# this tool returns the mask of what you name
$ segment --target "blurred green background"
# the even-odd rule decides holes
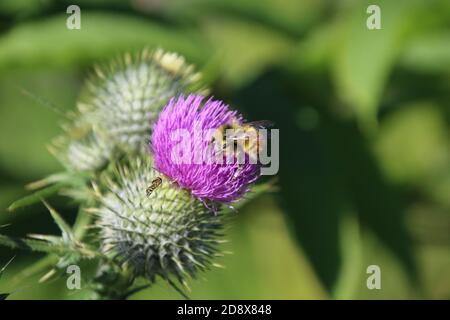
[[[259,197],[241,209],[228,228],[226,250],[233,252],[218,261],[226,268],[210,271],[192,284],[192,298],[269,299],[450,299],[450,2],[446,0],[365,1],[361,0],[138,0],[129,1],[109,0],[60,1],[50,0],[1,0],[0,9],[0,225],[11,224],[0,231],[14,236],[32,233],[58,233],[57,229],[42,204],[12,214],[5,210],[12,201],[26,194],[23,185],[62,168],[44,147],[60,130],[61,118],[21,92],[23,88],[65,110],[73,109],[83,83],[93,63],[146,47],[158,47],[179,52],[203,72],[215,95],[241,110],[249,119],[272,119],[280,130],[280,170],[278,176],[279,191]],[[0,282],[0,292],[13,290],[12,299],[71,299],[64,279],[37,285],[37,277],[17,285],[15,278],[41,256],[0,248],[0,266],[17,254]],[[168,285],[160,282],[153,287],[132,298],[181,298]],[[81,6],[81,30],[67,30],[65,10],[71,3]],[[381,267],[381,291],[366,288],[366,267],[373,264]],[[381,30],[368,30],[366,9],[370,3],[381,7]],[[61,197],[50,201],[72,222],[76,212],[75,205]]]

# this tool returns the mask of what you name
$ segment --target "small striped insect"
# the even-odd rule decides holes
[[[146,189],[146,193],[147,197],[149,197],[153,191],[161,185],[162,181],[162,180],[159,176],[152,181],[150,186]]]

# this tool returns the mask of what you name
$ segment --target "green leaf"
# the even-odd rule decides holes
[[[48,9],[51,5],[51,1],[46,0],[42,1],[15,0],[3,0],[0,4],[0,12],[4,15],[14,15],[16,19],[18,17],[22,17],[32,15],[37,13],[44,9]]]
[[[83,239],[90,224],[93,218],[93,215],[89,213],[85,210],[87,206],[85,205],[81,205],[78,211],[77,217],[73,227],[73,231],[76,239],[79,240]]]
[[[293,43],[285,34],[276,31],[259,24],[241,20],[218,17],[214,17],[207,20],[205,28],[207,35],[211,42],[214,50],[214,57],[220,70],[217,71],[230,85],[238,87],[246,84],[255,78],[262,72],[266,70],[269,66],[277,63],[281,60]]]
[[[160,46],[167,50],[172,50],[182,53],[191,59],[202,61],[202,47],[195,35],[188,31],[171,28],[155,23],[147,19],[133,17],[121,14],[93,13],[88,11],[82,13],[81,30],[70,30],[66,28],[67,15],[63,14],[47,19],[35,20],[28,23],[21,24],[10,30],[0,40],[0,69],[38,66],[42,68],[51,66],[65,68],[76,65],[84,64],[88,61],[97,60],[135,48],[140,49],[145,46]]]
[[[365,11],[370,3],[364,0],[344,12],[340,37],[336,50],[333,70],[335,84],[341,100],[349,106],[359,123],[367,131],[373,131],[377,126],[376,117],[381,97],[391,70],[405,41],[407,32],[413,21],[412,9],[418,7],[404,1],[377,1],[381,11],[381,29],[369,30],[366,26],[366,21],[369,16]]]
[[[288,72],[300,74],[307,72],[305,71],[327,72],[329,65],[332,60],[338,40],[336,36],[337,23],[334,21],[317,27],[304,37],[295,47],[289,55],[283,65]]]
[[[61,237],[53,235],[32,234],[28,234],[28,238],[30,238],[46,242],[52,244],[58,244],[62,241]]]
[[[97,252],[83,244],[72,242],[67,243],[67,241],[60,236],[59,241],[54,241],[58,238],[50,236],[52,240],[51,242],[31,239],[12,237],[0,234],[0,245],[2,245],[14,249],[28,250],[45,253],[52,253],[56,254],[60,256],[65,256],[75,254],[80,256],[80,258],[86,258],[88,259],[102,256],[102,253]],[[43,240],[46,236],[44,235],[40,236]],[[40,235],[34,235],[38,237]]]
[[[14,138],[0,140],[0,149],[2,169],[7,171],[12,178],[24,181],[34,180],[61,169],[61,165],[46,149],[45,145],[61,131],[59,124],[61,117],[48,109],[41,106],[22,93],[23,88],[37,95],[41,95],[46,99],[59,106],[63,110],[72,105],[76,98],[77,92],[76,88],[78,79],[74,73],[44,69],[30,72],[15,70],[0,73],[0,94],[3,106],[14,106],[10,108],[0,107],[0,135]],[[2,39],[0,36],[0,44]]]
[[[12,237],[0,234],[0,245],[8,247],[12,249],[16,249],[29,250],[38,252],[49,253],[53,253],[61,255],[67,252],[67,247],[61,244],[59,245],[51,244],[47,242],[43,241],[28,239]]]
[[[79,172],[68,172],[64,171],[64,172],[55,173],[37,181],[27,184],[26,188],[32,190],[39,189],[54,184],[58,183],[62,183],[76,187],[80,186],[84,186],[91,177],[89,173]]]
[[[445,172],[449,172],[450,156],[450,150],[448,136],[448,128],[444,113],[437,104],[426,102],[414,102],[400,106],[393,112],[389,113],[380,125],[380,132],[375,142],[374,148],[380,164],[386,176],[391,180],[397,183],[416,186],[422,188],[429,182],[436,184],[436,180],[445,177]]]
[[[8,283],[13,287],[19,284],[26,279],[44,271],[48,269],[54,265],[58,262],[58,256],[51,254],[53,255],[48,255],[23,269],[15,275],[12,278]]]
[[[349,211],[342,216],[339,227],[340,229],[340,237],[341,247],[342,263],[337,280],[333,288],[332,294],[335,299],[354,299],[359,287],[358,286],[361,281],[364,267],[362,259],[363,253],[361,234],[357,213]]]
[[[4,272],[8,266],[13,260],[15,257],[12,258],[7,262],[5,266],[3,266],[0,270],[0,280]]]
[[[0,293],[0,300],[6,300],[7,298],[10,294],[8,293]]]
[[[59,191],[64,185],[63,183],[57,183],[55,184],[50,186],[43,189],[37,191],[32,194],[26,196],[14,202],[8,207],[8,211],[14,211],[20,208],[26,207],[39,202],[43,199],[45,199],[53,195]]]
[[[179,18],[183,19],[187,16],[198,19],[198,16],[211,16],[217,14],[224,16],[242,17],[246,20],[258,21],[258,23],[277,29],[282,30],[289,34],[298,34],[304,31],[310,25],[319,19],[324,10],[324,6],[321,1],[311,0],[305,0],[301,1],[295,0],[283,0],[281,4],[279,0],[216,0],[212,1],[208,0],[192,0],[188,1],[182,0],[174,0],[164,2],[171,14],[175,14]]]
[[[427,73],[445,73],[450,74],[450,32],[438,32],[434,31],[433,33],[428,33],[412,40],[412,41],[405,50],[400,62],[403,66],[411,70]]]

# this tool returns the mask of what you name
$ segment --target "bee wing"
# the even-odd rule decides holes
[[[261,120],[259,121],[254,121],[245,123],[245,125],[246,125],[261,129],[271,128],[275,125],[274,124],[272,121],[266,120]]]
[[[263,120],[259,121],[255,121],[244,124],[246,125],[254,127],[252,128],[261,129],[268,129],[274,127],[274,123],[272,121],[266,120]],[[266,144],[268,140],[270,140],[271,137],[270,134],[267,134],[263,136],[262,135],[258,133],[258,142],[261,146],[262,145]]]

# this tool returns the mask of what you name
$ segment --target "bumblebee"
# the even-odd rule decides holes
[[[236,121],[219,127],[214,134],[212,139],[212,143],[218,143],[225,155],[236,154],[235,151],[237,146],[241,147],[243,152],[247,155],[256,163],[258,159],[258,154],[267,146],[267,136],[260,133],[259,129],[266,129],[272,127],[273,123],[269,121],[264,120],[260,121],[256,121],[241,124]],[[232,130],[230,137],[226,136],[230,134],[230,130]]]

